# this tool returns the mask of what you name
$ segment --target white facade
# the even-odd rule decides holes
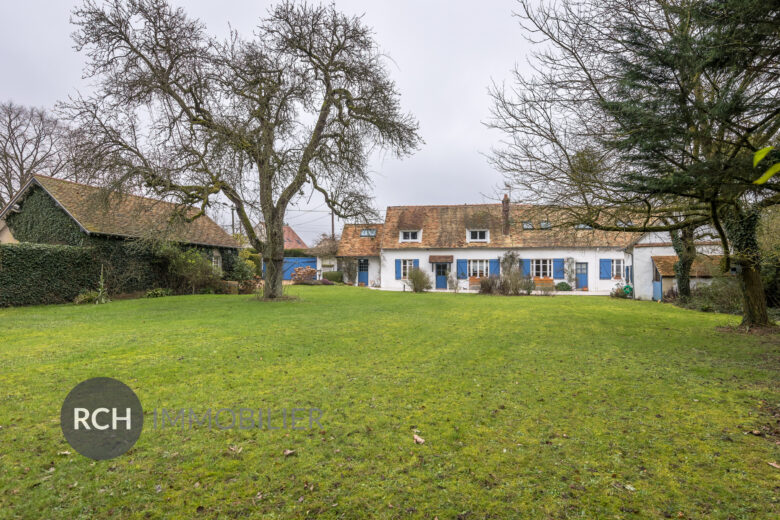
[[[492,248],[466,248],[440,249],[426,248],[382,249],[379,256],[363,257],[368,259],[367,286],[400,291],[408,289],[402,279],[396,278],[396,260],[417,260],[420,269],[429,274],[431,282],[435,283],[434,264],[429,261],[431,256],[452,256],[451,271],[456,271],[457,260],[500,260],[506,252],[513,251],[522,259],[532,260],[543,259],[565,259],[565,278],[554,278],[554,283],[565,281],[570,283],[575,277],[568,272],[575,263],[587,265],[587,293],[597,295],[609,294],[617,285],[627,282],[625,278],[626,267],[630,268],[632,278],[628,283],[634,288],[634,298],[651,301],[653,294],[654,266],[652,256],[675,256],[669,233],[647,233],[633,246],[626,249],[603,247],[581,248],[518,248],[514,249]],[[600,263],[602,259],[616,260],[622,263],[619,277],[601,278]],[[721,254],[721,247],[708,243],[696,247],[701,254]],[[468,290],[469,279],[457,280],[460,290]],[[694,285],[703,281],[694,279]]]
[[[455,270],[458,259],[473,260],[499,260],[508,251],[516,252],[521,259],[565,259],[572,258],[575,263],[587,263],[588,292],[594,294],[608,294],[622,279],[601,279],[599,275],[599,259],[621,260],[623,266],[622,273],[625,269],[627,256],[622,248],[575,248],[571,249],[557,248],[495,249],[481,248],[440,249],[407,249],[381,250],[381,289],[404,290],[405,286],[404,281],[395,277],[395,260],[418,260],[420,269],[428,273],[434,282],[433,264],[428,261],[431,255],[449,255],[454,258],[450,269]],[[458,280],[460,289],[468,290],[468,279]],[[554,279],[555,283],[568,281],[568,272],[563,279]]]
[[[629,262],[634,265],[634,298],[642,300],[651,300],[653,296],[654,265],[652,260],[652,256],[677,256],[671,244],[671,235],[667,232],[653,232],[643,235],[629,251]],[[722,254],[722,247],[709,243],[703,243],[695,247],[699,253],[707,255],[715,255]],[[703,279],[691,279],[692,286],[702,283]],[[676,287],[676,281],[672,281],[672,286],[664,287],[664,292],[673,286]]]

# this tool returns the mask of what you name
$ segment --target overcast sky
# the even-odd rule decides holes
[[[392,58],[391,73],[400,88],[402,105],[418,119],[425,144],[414,156],[402,160],[386,157],[374,157],[373,167],[377,205],[382,209],[390,205],[475,203],[490,200],[502,182],[501,176],[489,166],[484,156],[501,136],[481,124],[487,119],[490,103],[486,90],[492,79],[504,81],[515,63],[524,64],[529,46],[511,12],[517,8],[514,0],[492,0],[488,2],[429,0],[397,0],[381,1],[335,0],[336,7],[345,12],[364,15],[365,22],[375,30],[377,43]],[[4,1],[0,21],[0,97],[22,104],[49,107],[87,84],[81,79],[84,58],[73,49],[69,19],[71,9],[78,3],[62,0]],[[189,14],[202,20],[213,34],[227,34],[229,24],[243,34],[249,34],[273,2],[259,0],[175,1],[185,7]],[[288,213],[288,223],[308,242],[330,229],[330,218],[320,198],[314,197],[310,203],[304,201]],[[230,215],[218,215],[223,224]]]

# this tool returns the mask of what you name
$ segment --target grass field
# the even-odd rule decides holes
[[[778,336],[752,336],[715,330],[739,322],[737,317],[688,311],[665,305],[594,297],[496,297],[473,295],[389,293],[346,287],[293,287],[299,300],[264,304],[245,296],[192,296],[115,302],[101,306],[57,306],[0,310],[0,517],[7,518],[486,518],[777,518],[780,513],[780,471],[767,463],[780,461],[780,446],[773,437],[745,434],[775,420],[761,412],[762,402],[780,404]],[[80,381],[97,376],[113,376],[134,388],[147,414],[143,435],[131,451],[113,460],[94,462],[71,451],[59,429],[59,411],[66,394]],[[315,407],[323,410],[322,430],[237,430],[153,428],[153,409],[189,408],[200,411],[227,407],[273,408]],[[414,433],[426,440],[415,445]]]

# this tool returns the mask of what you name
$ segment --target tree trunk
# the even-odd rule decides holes
[[[678,293],[681,300],[686,301],[691,297],[690,274],[691,268],[697,254],[694,235],[695,229],[692,225],[679,230],[670,232],[673,247],[678,257],[678,259],[674,266],[675,276],[677,284]]]
[[[743,316],[742,325],[749,327],[760,326],[769,326],[770,323],[767,310],[766,297],[760,271],[760,266],[752,262],[742,263],[742,269],[739,275],[739,280],[743,297]]]
[[[760,326],[770,326],[768,315],[766,297],[760,270],[760,250],[757,239],[757,229],[761,214],[753,208],[745,210],[737,205],[727,213],[724,220],[728,237],[733,246],[732,261],[736,261],[740,267],[739,281],[743,299],[743,316],[742,325],[747,327]]]
[[[266,218],[265,226],[266,232],[266,241],[263,250],[263,258],[266,266],[264,276],[264,297],[270,299],[280,298],[283,294],[283,280],[284,246],[283,219],[275,214],[270,214],[270,218]]]

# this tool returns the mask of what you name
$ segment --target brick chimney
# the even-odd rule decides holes
[[[504,194],[502,202],[502,231],[504,235],[508,235],[510,230],[509,220],[510,210],[510,202],[508,194]]]

